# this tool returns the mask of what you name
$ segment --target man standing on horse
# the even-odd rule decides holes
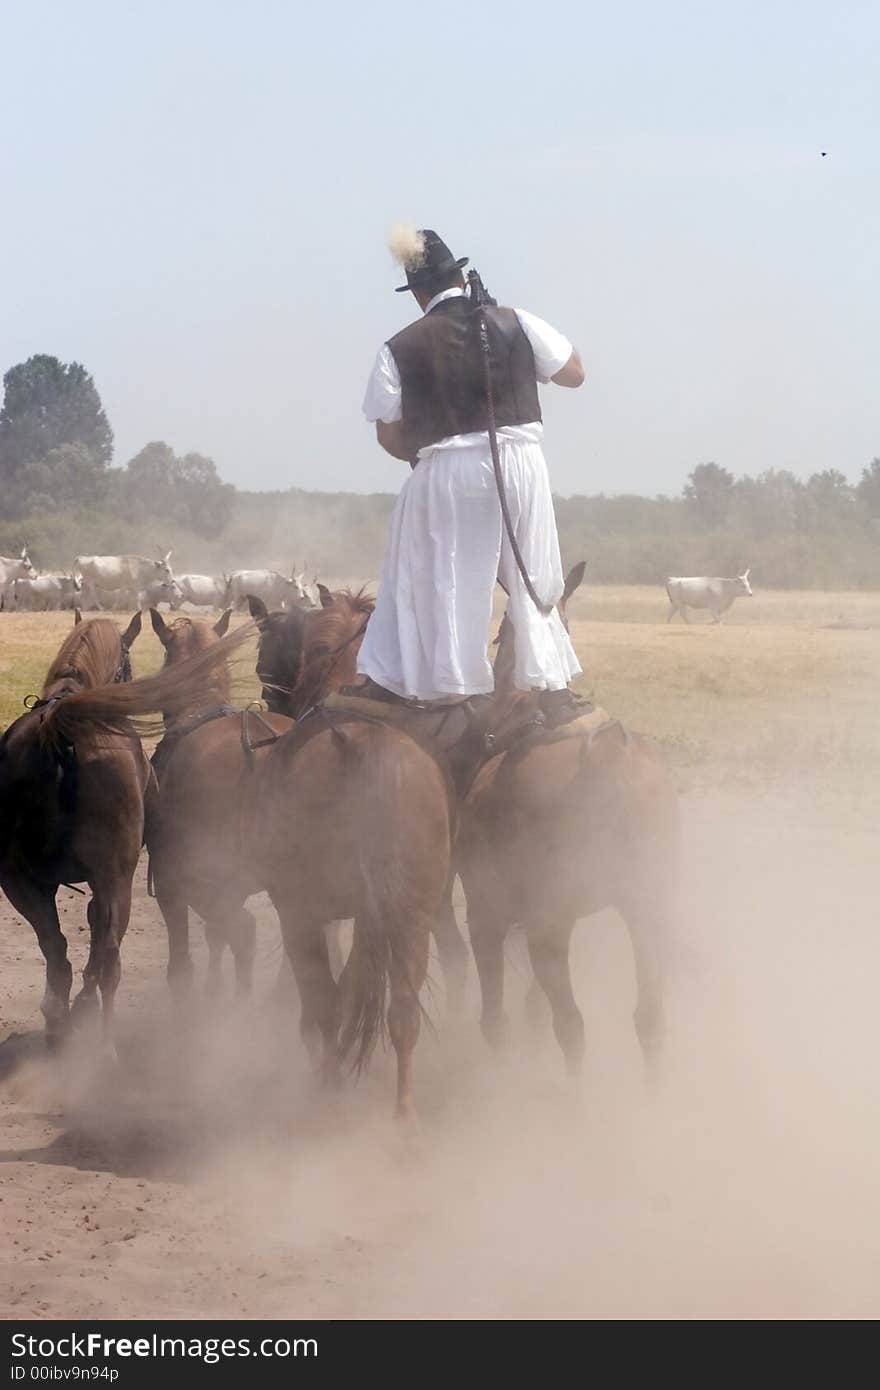
[[[413,466],[395,507],[377,604],[360,652],[358,670],[369,679],[364,694],[425,702],[456,700],[493,691],[493,672],[486,652],[494,586],[499,579],[509,596],[508,612],[515,634],[515,686],[538,691],[545,718],[550,725],[569,717],[574,698],[567,684],[581,669],[555,605],[563,593],[563,573],[548,473],[541,446],[542,428],[537,382],[578,388],[585,378],[578,353],[561,333],[522,309],[479,307],[461,272],[468,258],[456,259],[434,231],[399,228],[392,235],[391,251],[405,268],[407,284],[424,315],[382,345],[368,384],[363,409],[385,451]],[[506,502],[512,539],[502,520],[501,492]]]

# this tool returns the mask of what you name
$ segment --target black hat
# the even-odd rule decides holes
[[[460,269],[468,263],[468,257],[456,259],[448,247],[433,230],[425,229],[418,233],[423,242],[423,251],[418,263],[406,271],[407,283],[396,288],[396,292],[404,292],[411,289],[426,287],[455,269]]]

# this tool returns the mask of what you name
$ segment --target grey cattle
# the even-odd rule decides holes
[[[140,593],[153,583],[173,580],[170,564],[171,550],[161,560],[154,560],[135,555],[109,556],[77,556],[74,562],[74,571],[85,585],[92,585],[96,591],[110,591],[123,590]]]
[[[23,544],[20,557],[16,558],[0,556],[0,608],[7,608],[11,606],[13,595],[13,582],[20,578],[31,578],[36,575],[36,571],[28,555],[27,546]]]
[[[29,578],[18,578],[13,583],[13,603],[16,610],[29,611],[41,611],[70,609],[75,606],[82,586],[76,576],[60,573],[49,573]]]
[[[175,580],[160,579],[151,582],[139,590],[131,587],[120,587],[108,589],[83,581],[82,588],[81,607],[86,610],[125,612],[157,606],[164,601],[173,607],[179,602],[179,590]]]
[[[723,615],[738,596],[753,596],[748,576],[751,571],[747,568],[743,574],[732,578],[712,577],[669,577],[665,585],[670,604],[667,622],[678,612],[687,623],[687,607],[708,609],[714,622],[720,623]]]
[[[225,607],[228,582],[226,575],[218,577],[196,574],[186,574],[175,577],[180,593],[180,597],[174,606],[184,603],[189,603],[194,606],[218,609]]]
[[[295,578],[287,578],[274,570],[241,570],[233,572],[229,577],[225,603],[238,609],[244,607],[249,594],[261,599],[269,610],[295,607],[302,604],[305,597],[302,587]]]

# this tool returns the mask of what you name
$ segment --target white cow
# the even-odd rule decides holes
[[[23,544],[20,558],[0,557],[0,609],[10,607],[13,597],[13,583],[20,578],[31,578],[36,575],[36,571],[27,553],[27,546]]]
[[[248,594],[261,598],[269,610],[299,606],[304,598],[304,593],[294,578],[286,578],[278,572],[267,570],[240,570],[232,573],[228,581],[225,603],[239,609],[245,606]]]
[[[173,577],[169,579],[161,578],[150,582],[137,593],[137,606],[143,609],[156,608],[163,602],[167,602],[172,609],[180,605],[181,599],[181,591],[178,581]]]
[[[70,609],[75,606],[82,586],[76,576],[52,572],[30,578],[19,578],[13,582],[13,600],[15,609],[25,611],[41,611]]]
[[[106,589],[89,582],[83,582],[80,606],[85,610],[124,612],[155,607],[165,601],[172,608],[179,603],[179,588],[175,580],[160,579],[151,582],[139,590],[127,587]]]
[[[228,583],[227,576],[215,577],[197,574],[178,575],[176,580],[180,593],[180,597],[174,606],[187,602],[194,606],[220,609],[225,607]]]
[[[733,578],[709,577],[671,577],[666,580],[666,590],[671,605],[667,620],[671,621],[676,612],[680,612],[684,622],[688,621],[686,609],[690,607],[708,609],[715,623],[720,624],[722,616],[738,596],[754,596],[749,581],[750,568],[741,575]]]
[[[170,566],[171,550],[159,561],[136,555],[112,556],[77,556],[74,562],[74,571],[84,584],[93,586],[96,591],[110,591],[125,590],[139,594],[158,581],[174,581]]]

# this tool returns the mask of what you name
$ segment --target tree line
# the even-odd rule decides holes
[[[82,365],[41,354],[13,367],[5,374],[0,428],[0,552],[7,553],[26,538],[40,565],[63,567],[76,552],[174,547],[177,567],[219,570],[244,563],[308,564],[330,576],[378,574],[393,498],[387,495],[328,494],[300,491],[257,493],[238,490],[221,479],[213,459],[198,453],[179,455],[164,441],[149,442],[122,467],[113,466],[113,433],[92,377]],[[750,565],[757,585],[880,588],[880,458],[872,459],[853,482],[836,467],[817,472],[804,481],[787,469],[770,469],[737,478],[717,462],[700,462],[689,471],[679,496],[583,495],[555,499],[565,561],[586,557],[592,582],[660,583],[667,574],[735,573]]]
[[[92,377],[80,363],[65,364],[49,355],[37,355],[11,368],[4,376],[4,401],[0,415],[0,478],[3,518],[14,519],[47,514],[71,508],[102,510],[131,522],[150,518],[168,520],[203,537],[219,537],[231,514],[236,489],[220,480],[214,460],[194,452],[178,457],[165,442],[150,442],[122,468],[112,468],[113,433]]]

